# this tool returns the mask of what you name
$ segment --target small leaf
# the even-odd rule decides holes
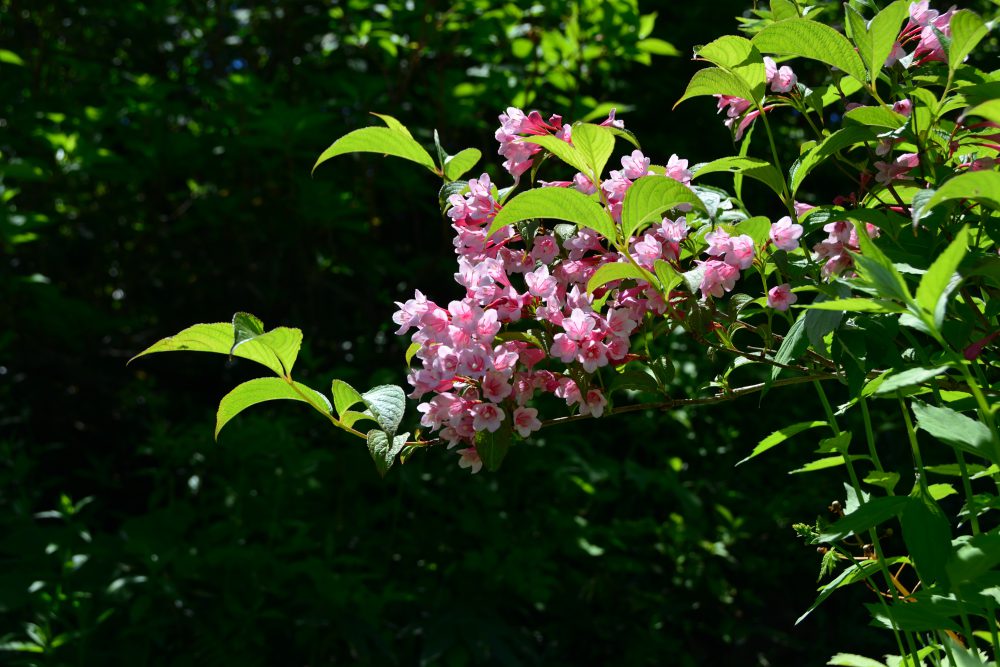
[[[1000,465],[1000,461],[992,445],[992,438],[989,428],[984,424],[949,408],[933,406],[914,399],[911,404],[919,428],[941,441],[966,452],[985,458]]]
[[[519,141],[538,145],[544,148],[553,155],[583,174],[593,179],[592,171],[585,157],[579,149],[560,138],[550,135],[524,137]]]
[[[698,96],[712,96],[718,94],[727,95],[749,100],[754,100],[753,93],[743,80],[730,72],[717,67],[710,67],[698,71],[693,75],[682,97],[674,104],[674,108],[687,99]]]
[[[653,55],[666,56],[676,56],[680,55],[678,49],[668,42],[657,38],[646,38],[638,41],[635,45],[637,49]]]
[[[994,528],[987,532],[972,537],[964,536],[956,538],[957,548],[946,569],[952,585],[956,585],[968,581],[975,581],[995,568],[1000,562],[1000,528]]]
[[[803,431],[814,428],[827,425],[826,421],[811,421],[793,424],[782,428],[772,433],[758,443],[749,456],[739,461],[736,465],[740,465],[757,456],[782,443],[789,438]]]
[[[921,279],[916,292],[916,302],[931,318],[936,329],[940,329],[946,308],[947,296],[957,285],[953,283],[952,279],[966,253],[969,235],[967,226],[963,226],[949,245],[937,258]]]
[[[586,289],[588,293],[592,294],[594,290],[608,283],[619,280],[630,278],[645,281],[651,284],[654,284],[654,276],[648,272],[628,262],[614,262],[601,265],[594,273],[588,281]]]
[[[0,63],[5,63],[20,66],[25,66],[24,60],[16,54],[8,50],[0,49]]]
[[[496,216],[488,232],[488,237],[505,226],[529,219],[540,218],[562,220],[593,229],[610,241],[615,239],[615,230],[612,220],[601,205],[575,189],[551,187],[529,190],[512,198]]]
[[[903,21],[908,16],[909,0],[896,0],[877,13],[870,23],[869,28],[869,33],[871,40],[871,80],[874,82],[893,49]]]
[[[923,367],[911,368],[901,372],[885,377],[874,393],[876,395],[894,395],[897,391],[921,384],[938,376],[945,373],[949,370],[949,366],[940,366],[931,368]]]
[[[808,309],[848,312],[899,313],[906,309],[891,301],[879,300],[855,297],[818,302],[801,306],[801,308]]]
[[[414,357],[419,351],[423,346],[418,342],[412,342],[408,347],[405,353],[405,362],[406,366],[410,366]]]
[[[234,335],[234,341],[230,353],[240,344],[256,337],[264,333],[264,327],[263,322],[252,314],[239,312],[234,315],[232,322]]]
[[[391,467],[396,457],[403,449],[410,433],[403,434],[393,437],[390,444],[390,439],[387,433],[378,429],[373,429],[367,433],[367,441],[369,452],[376,466],[379,475],[383,477]]]
[[[664,294],[668,294],[683,281],[683,276],[669,263],[661,259],[657,259],[654,263],[654,268],[656,276],[659,281]]]
[[[830,658],[827,664],[838,667],[887,667],[884,663],[862,656],[854,654],[839,653]]]
[[[337,140],[320,155],[313,168],[313,173],[319,165],[333,157],[349,153],[364,152],[395,156],[417,163],[436,173],[437,169],[433,159],[428,152],[407,133],[388,127],[367,127],[350,132]]]
[[[989,28],[978,15],[969,10],[963,9],[954,14],[949,23],[951,34],[951,44],[948,54],[948,63],[950,71],[957,69],[980,41],[988,34]]]
[[[655,175],[638,178],[627,190],[624,198],[621,218],[624,237],[626,240],[638,233],[644,226],[658,220],[661,214],[682,204],[689,204],[692,208],[707,214],[704,204],[692,190],[683,184],[671,178]]]
[[[362,394],[361,399],[374,416],[388,437],[393,437],[402,419],[405,409],[406,398],[404,390],[400,386],[390,385],[380,385]]]
[[[800,623],[823,602],[839,588],[862,581],[878,571],[880,565],[875,561],[861,561],[845,570],[821,589],[815,602],[795,621],[796,626]]]
[[[342,417],[349,409],[358,403],[364,402],[360,393],[347,383],[335,378],[332,382],[331,393],[336,411],[338,416]]]
[[[474,148],[467,148],[452,156],[447,157],[444,164],[444,170],[446,179],[450,181],[456,181],[459,179],[477,164],[481,157],[481,151]]]
[[[328,399],[320,393],[298,382],[291,383],[282,378],[272,377],[252,379],[239,385],[222,398],[218,407],[215,434],[216,439],[224,426],[232,419],[248,407],[271,400],[295,400],[325,408],[328,413],[332,408]]]
[[[592,124],[581,124],[573,126],[572,140],[575,147],[582,155],[586,164],[590,167],[585,173],[592,174],[592,182],[599,180],[614,149],[614,135],[604,127]]]
[[[864,64],[851,43],[841,34],[829,26],[805,18],[791,18],[767,26],[754,37],[752,42],[761,52],[802,57],[817,60],[838,68],[861,82],[866,82],[866,72]]]
[[[512,420],[508,414],[495,432],[484,431],[476,432],[475,447],[486,469],[491,472],[498,470],[510,447],[512,439]]]
[[[879,128],[898,129],[904,126],[906,122],[906,117],[890,108],[878,106],[860,106],[851,109],[844,114],[844,121],[851,128],[851,124]],[[839,134],[839,131],[833,134]]]
[[[820,542],[835,542],[846,538],[853,534],[861,534],[868,529],[873,528],[895,516],[899,515],[910,502],[910,498],[906,496],[883,496],[870,500],[855,511],[847,515],[822,531],[819,537]]]
[[[704,165],[699,166],[694,172],[694,179],[706,174],[721,172],[744,175],[759,181],[765,184],[781,198],[785,185],[782,174],[772,165],[768,162],[757,158],[733,156],[718,159]]]
[[[886,472],[872,471],[862,480],[866,483],[885,489],[890,492],[895,488],[900,478],[899,473],[887,471]]]

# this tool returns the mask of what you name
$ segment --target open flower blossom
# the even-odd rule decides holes
[[[785,311],[793,304],[797,302],[797,295],[792,292],[789,283],[784,283],[770,289],[767,294],[767,303],[769,307],[779,311]]]
[[[765,56],[764,59],[766,80],[774,93],[787,93],[794,89],[797,83],[797,77],[789,66],[778,67],[772,58]]]
[[[795,250],[798,246],[798,242],[803,233],[803,226],[792,222],[790,216],[784,216],[771,225],[769,233],[770,239],[774,244],[778,248],[789,252]]]
[[[457,452],[460,456],[459,467],[465,469],[471,468],[472,475],[478,473],[483,468],[483,463],[478,452],[474,447],[457,450]]]
[[[877,170],[875,178],[876,182],[884,184],[888,184],[895,180],[904,180],[909,179],[908,172],[919,165],[919,156],[915,153],[904,153],[891,162],[877,161],[874,164]]]

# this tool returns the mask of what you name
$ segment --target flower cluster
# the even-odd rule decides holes
[[[905,67],[936,61],[944,62],[947,58],[944,48],[940,43],[939,34],[951,39],[951,20],[956,10],[955,5],[943,14],[929,8],[929,0],[922,0],[909,5],[909,20],[901,32],[884,66],[890,67],[898,62]],[[917,45],[908,56],[905,50],[905,46],[915,41]]]

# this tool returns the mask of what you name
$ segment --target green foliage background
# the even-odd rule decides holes
[[[499,665],[820,664],[837,650],[878,655],[886,640],[846,613],[865,591],[846,592],[796,629],[792,622],[813,600],[819,558],[795,539],[791,522],[814,519],[837,496],[836,475],[787,476],[791,466],[766,460],[733,467],[777,423],[815,416],[818,408],[793,392],[746,399],[710,411],[662,414],[560,427],[513,451],[499,474],[470,477],[447,451],[421,454],[380,481],[363,446],[346,440],[293,404],[242,415],[213,443],[213,405],[224,392],[255,370],[206,355],[124,362],[153,341],[194,321],[219,321],[242,309],[306,332],[298,375],[318,388],[335,376],[361,386],[401,381],[403,351],[391,324],[392,303],[420,289],[445,302],[455,294],[450,231],[438,213],[433,177],[409,165],[370,156],[339,158],[309,176],[314,157],[335,137],[369,123],[368,110],[395,114],[428,146],[436,127],[446,148],[480,147],[486,169],[498,175],[492,131],[503,108],[512,103],[579,118],[608,101],[643,139],[647,154],[707,161],[732,148],[709,102],[670,109],[696,65],[668,54],[667,41],[682,54],[732,29],[744,3],[537,2],[530,8],[488,0],[457,2],[145,2],[0,0],[0,244],[0,634],[13,664],[390,664]],[[713,363],[678,340],[675,351],[682,385]]]

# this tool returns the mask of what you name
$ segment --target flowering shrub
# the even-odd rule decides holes
[[[386,384],[363,393],[335,380],[329,398],[291,378],[302,333],[282,327],[269,331],[253,316],[239,312],[230,324],[199,324],[152,346],[142,354],[183,349],[218,352],[252,359],[278,375],[245,382],[221,400],[216,431],[252,404],[279,398],[307,402],[340,429],[365,439],[379,472],[434,444],[456,449],[462,468],[497,470],[514,441],[558,422],[643,410],[715,403],[791,385],[812,385],[824,408],[823,419],[781,426],[747,454],[748,461],[809,430],[826,429],[817,458],[797,472],[841,467],[847,473],[847,497],[831,505],[832,519],[795,527],[804,539],[820,546],[823,575],[838,573],[821,590],[814,608],[838,588],[863,581],[873,593],[872,622],[892,631],[899,652],[887,664],[986,664],[979,645],[999,647],[995,614],[1000,538],[992,513],[999,505],[1000,441],[995,419],[998,390],[992,346],[998,331],[1000,173],[995,170],[1000,124],[996,78],[964,62],[990,27],[968,10],[939,13],[924,3],[894,2],[870,18],[846,6],[845,35],[785,2],[776,2],[751,39],[727,35],[695,51],[709,66],[696,72],[679,101],[714,95],[740,154],[698,165],[676,155],[650,157],[613,111],[601,124],[567,123],[561,116],[510,108],[500,115],[496,137],[507,176],[499,188],[487,174],[460,181],[482,156],[472,148],[450,156],[436,144],[436,160],[392,117],[338,139],[316,162],[357,151],[397,156],[422,165],[443,179],[441,207],[453,229],[460,297],[446,302],[417,291],[392,315],[399,335],[410,335],[408,389]],[[683,335],[732,362],[696,396],[670,396],[674,367],[665,353],[667,337]],[[786,172],[776,148],[769,116],[797,113],[813,131]],[[811,174],[834,167],[844,173],[844,193],[831,202],[799,201]],[[751,215],[741,199],[747,177],[769,187],[781,216]],[[872,400],[896,404],[906,433],[877,434],[869,409]],[[421,426],[414,437],[399,432],[407,395],[416,400]],[[912,460],[894,470],[882,464],[889,445],[906,440]],[[824,77],[798,75],[798,58],[829,66]],[[834,407],[824,388],[831,383],[845,385],[851,400]],[[704,176],[733,174],[733,192],[701,184]],[[830,665],[877,665],[877,661],[841,653]],[[845,414],[860,412],[864,434],[841,429]],[[766,138],[765,158],[751,157],[755,133]],[[733,378],[757,372],[757,382],[736,386]],[[898,491],[912,464],[912,490]],[[887,530],[898,520],[902,542]],[[930,479],[951,477],[961,487]]]

